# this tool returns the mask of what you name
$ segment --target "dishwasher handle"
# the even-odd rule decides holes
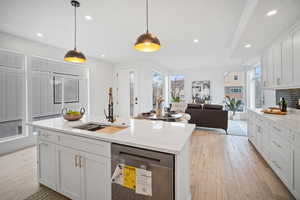
[[[139,162],[145,162],[148,164],[153,164],[170,168],[174,168],[175,162],[175,156],[171,154],[160,152],[133,147],[130,146],[117,144],[113,143],[111,147],[111,149],[112,159],[117,160],[126,160],[130,161],[130,160]]]
[[[153,163],[153,162],[158,163],[160,163],[161,160],[159,159],[149,157],[140,155],[132,154],[133,153],[123,152],[122,151],[118,153],[120,154],[118,155],[122,156],[122,155],[130,158],[131,159],[139,159],[141,161],[147,161]]]

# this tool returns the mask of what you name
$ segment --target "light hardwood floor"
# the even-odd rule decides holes
[[[285,200],[294,199],[272,171],[249,143],[246,137],[232,136],[226,136],[213,131],[203,130],[196,130],[193,134],[191,142],[191,187],[193,200],[272,200]],[[36,163],[36,148],[33,147],[0,157],[0,200],[22,200],[39,190],[39,186],[37,182]]]
[[[193,200],[272,200],[285,200],[294,199],[289,192],[255,150],[246,137],[236,136],[227,136],[218,134],[212,131],[200,131],[198,130],[193,133],[191,148],[191,185]]]

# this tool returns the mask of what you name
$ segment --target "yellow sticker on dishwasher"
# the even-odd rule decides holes
[[[127,165],[124,165],[124,170],[123,168],[124,172],[123,170],[124,174],[124,177],[123,186],[130,189],[135,190],[136,186],[136,169],[137,168],[133,167]]]

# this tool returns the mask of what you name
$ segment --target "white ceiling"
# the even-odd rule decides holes
[[[267,45],[279,36],[283,32],[293,25],[296,21],[300,19],[300,0],[262,0],[257,3],[256,7],[252,16],[247,23],[247,26],[240,38],[239,43],[234,50],[233,55],[234,58],[241,58],[244,60],[254,57]],[[271,17],[267,17],[266,13],[271,10],[277,10],[278,14]],[[248,43],[251,43],[252,47],[248,49],[243,47]]]
[[[239,24],[247,6],[247,0],[191,0],[187,1],[177,0],[150,0],[150,31],[158,36],[162,44],[161,52],[147,53],[136,52],[133,48],[136,38],[145,31],[145,0],[81,0],[81,6],[78,10],[78,48],[89,56],[101,58],[101,54],[105,54],[104,59],[116,63],[122,63],[151,62],[168,68],[172,70],[193,69],[204,67],[221,67],[240,64],[246,58],[254,55],[266,45],[266,41],[274,37],[285,28],[295,22],[300,15],[300,0],[259,0],[254,11],[245,28],[240,30],[240,35],[235,34],[240,28]],[[0,31],[6,32],[66,49],[73,49],[73,11],[69,0],[28,0],[24,1],[16,0],[1,0],[0,13]],[[272,9],[278,9],[278,15],[267,19],[263,14]],[[254,47],[248,50],[243,47],[245,42],[251,43]],[[84,20],[84,15],[92,15],[93,21]],[[35,35],[39,32],[43,33],[44,37],[40,38]],[[193,43],[193,38],[198,38],[200,43]],[[234,40],[238,41],[232,49]]]

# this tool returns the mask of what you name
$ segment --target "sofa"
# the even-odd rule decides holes
[[[199,104],[188,104],[185,112],[189,114],[192,118],[187,122],[195,124],[197,124],[195,125],[201,127],[216,128],[224,129],[227,135],[228,125],[228,111],[223,110],[223,106],[221,105],[203,104],[205,105]]]

